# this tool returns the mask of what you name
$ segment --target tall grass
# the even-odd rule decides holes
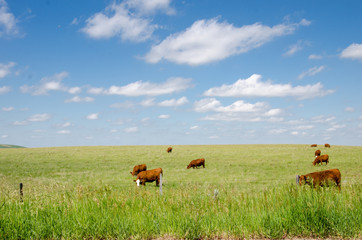
[[[218,189],[219,194],[215,196],[213,187],[207,187],[199,185],[193,185],[186,188],[176,188],[170,189],[160,196],[157,188],[139,188],[133,187],[120,191],[108,186],[97,188],[79,186],[72,192],[67,191],[63,194],[53,198],[46,198],[26,197],[22,203],[16,198],[2,199],[0,222],[0,238],[5,239],[98,239],[103,238],[116,239],[145,239],[163,236],[171,236],[175,238],[193,239],[221,237],[230,238],[250,237],[265,238],[301,237],[320,238],[334,237],[341,238],[361,238],[362,218],[361,184],[345,187],[341,193],[336,188],[321,188],[315,190],[309,187],[300,187],[293,185],[279,186],[259,193],[247,194],[241,192],[234,188],[226,187]]]
[[[293,145],[281,146],[178,146],[172,155],[166,153],[164,147],[104,147],[4,150],[0,154],[0,239],[132,239],[169,238],[195,239],[208,238],[319,238],[362,238],[362,187],[360,183],[361,157],[361,148],[351,148],[351,157],[346,163],[342,148],[328,149],[331,159],[330,168],[340,168],[342,175],[342,192],[334,187],[313,189],[308,186],[296,186],[294,182],[296,172],[300,174],[328,168],[311,166],[314,150]],[[164,184],[162,197],[154,183],[137,188],[129,172],[135,163],[146,163],[150,167],[162,167],[164,171]],[[186,169],[187,162],[199,156],[206,157],[206,169]],[[19,198],[19,182],[24,182],[24,196],[22,203]]]

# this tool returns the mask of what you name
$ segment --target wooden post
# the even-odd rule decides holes
[[[20,201],[23,202],[23,183],[20,183]]]
[[[160,173],[160,187],[159,185],[160,191],[160,195],[162,195],[162,173]]]

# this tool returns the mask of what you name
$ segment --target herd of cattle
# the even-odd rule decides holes
[[[297,175],[296,180],[297,184],[301,185],[306,184],[312,185],[313,187],[320,186],[324,186],[330,182],[334,182],[340,191],[341,178],[341,174],[338,168],[329,170],[314,172],[304,175]],[[146,182],[152,182],[156,181],[156,186],[159,186],[161,177],[163,173],[162,168],[158,168],[150,170],[147,170],[146,164],[142,164],[134,166],[132,173],[131,171],[132,176],[137,176],[136,180],[133,181],[137,183],[137,186],[141,185],[145,185]],[[329,156],[326,154],[321,156],[321,152],[319,149],[315,151],[315,159],[313,162],[313,166],[321,164],[326,163],[326,166],[329,162]],[[202,166],[205,168],[205,161],[204,157],[199,159],[193,160],[187,165],[187,169],[192,168],[196,168]],[[168,147],[166,151],[170,154],[172,151],[172,147]],[[325,144],[325,147],[330,148],[330,144]],[[311,147],[317,147],[317,144],[312,144]]]
[[[310,173],[305,175],[297,175],[296,180],[297,184],[301,185],[304,184],[308,184],[313,186],[313,187],[326,185],[330,182],[334,182],[337,186],[340,191],[341,187],[341,174],[339,170],[340,169],[330,169],[332,170],[328,170]],[[329,154],[321,155],[321,151],[319,149],[315,151],[315,159],[313,162],[313,166],[321,164],[322,166],[324,161],[327,165],[329,162]],[[330,144],[325,143],[327,144],[323,145],[327,148],[330,148]],[[317,144],[312,144],[311,147],[317,147]]]

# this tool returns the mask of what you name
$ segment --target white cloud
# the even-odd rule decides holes
[[[270,135],[271,134],[276,135],[276,134],[280,134],[284,133],[288,131],[287,129],[272,129],[268,131]]]
[[[185,97],[182,97],[178,99],[172,99],[163,101],[158,104],[159,106],[168,107],[174,107],[183,105],[189,102],[187,98],[187,97],[183,96]]]
[[[11,88],[7,86],[2,86],[4,87],[0,87],[0,95],[3,94],[10,92]]]
[[[168,115],[164,114],[165,115],[159,115],[158,118],[161,119],[167,119],[171,117],[172,116]]]
[[[309,45],[309,43],[304,41],[299,40],[296,44],[289,46],[289,50],[285,53],[282,55],[287,56],[291,56],[295,54],[296,52],[301,51],[304,47],[305,45]]]
[[[45,77],[41,79],[40,84],[32,86],[23,85],[20,88],[23,93],[29,93],[32,95],[47,95],[49,91],[68,91],[68,88],[62,84],[62,80],[67,77],[68,77],[68,73],[66,72],[62,72],[60,73],[54,74],[53,76],[49,77]]]
[[[323,90],[323,86],[320,82],[313,85],[299,86],[294,87],[290,84],[273,84],[270,81],[264,82],[261,81],[262,75],[254,74],[246,79],[241,79],[237,80],[234,84],[228,85],[225,84],[220,87],[216,87],[208,89],[204,94],[206,96],[234,97],[289,97],[287,96],[296,97],[299,99],[306,99],[324,96],[330,94],[334,92],[334,90]]]
[[[0,137],[4,139],[9,137],[9,136],[4,134],[5,135],[3,135]]]
[[[0,62],[0,79],[3,78],[9,74],[10,74],[10,69],[15,66],[15,63],[14,62],[10,62],[7,64],[1,64]],[[0,2],[1,4],[1,0],[0,0]],[[0,17],[1,19],[1,15]]]
[[[318,60],[324,58],[320,55],[312,54],[310,55],[309,55],[308,59],[314,60]]]
[[[26,121],[15,121],[13,124],[13,125],[18,126],[23,126],[28,124],[28,122]]]
[[[298,76],[299,81],[300,80],[307,76],[313,76],[317,74],[325,69],[325,66],[318,66],[320,67],[314,66],[316,67],[313,67],[302,73]]]
[[[195,126],[190,127],[190,130],[195,130],[199,129],[199,126],[195,125]]]
[[[156,11],[160,11],[164,12],[169,15],[173,15],[176,12],[170,5],[171,0],[128,0],[124,3],[129,7],[127,8],[132,8],[136,10],[139,14],[144,15],[154,14]]]
[[[94,98],[90,97],[86,97],[82,98],[78,96],[74,96],[74,97],[70,99],[66,99],[65,101],[66,103],[70,103],[75,102],[73,103],[88,102],[93,102],[94,100]]]
[[[81,88],[79,87],[71,87],[73,88],[69,88],[68,92],[71,94],[79,94],[81,92]]]
[[[216,114],[206,116],[201,120],[210,120],[233,121],[246,121],[250,122],[267,121],[271,121],[275,122],[284,120],[281,118],[275,118],[280,115],[284,112],[280,109],[271,109],[267,103],[263,102],[258,102],[254,104],[245,102],[241,100],[235,102],[227,106],[222,106],[221,102],[213,98],[206,98],[208,99],[203,99],[194,103],[194,111],[199,112],[216,112]]]
[[[345,49],[344,49],[340,55],[341,58],[345,58],[356,59],[362,60],[362,44],[358,44],[354,43],[355,44],[352,44]]]
[[[352,107],[346,107],[345,110],[347,112],[353,112],[356,110]]]
[[[89,114],[86,118],[89,120],[97,120],[99,117],[99,113],[92,113],[94,114]]]
[[[14,107],[4,107],[3,106],[2,111],[9,112],[14,110]]]
[[[88,89],[87,93],[96,95],[105,94],[106,92],[104,88],[91,88],[89,89]]]
[[[126,128],[125,127],[124,132],[129,133],[139,132],[138,131],[138,127],[128,127],[130,128]]]
[[[156,105],[155,100],[154,98],[151,98],[147,99],[141,102],[140,104],[145,107],[149,107],[154,106]]]
[[[61,130],[56,133],[61,134],[69,134],[72,132],[68,130]]]
[[[194,66],[222,60],[228,57],[244,53],[261,46],[277,37],[293,33],[298,26],[305,25],[305,21],[295,24],[281,24],[270,27],[257,23],[240,27],[236,27],[226,22],[219,22],[219,18],[214,18],[209,20],[201,20],[194,22],[192,26],[188,28],[183,32],[171,35],[157,45],[153,46],[149,53],[144,57],[147,62],[156,63],[163,59],[180,64],[186,64]]]
[[[144,41],[150,38],[153,32],[158,26],[152,24],[149,20],[139,17],[131,13],[127,8],[124,3],[118,4],[112,3],[102,12],[97,13],[92,16],[86,20],[86,26],[80,30],[89,36],[89,37],[97,39],[107,39],[116,36],[120,36],[124,40],[130,40],[138,42]]]
[[[46,113],[42,114],[37,114],[33,115],[28,118],[28,121],[33,122],[39,122],[48,121],[51,117],[51,115]]]
[[[14,15],[10,12],[6,1],[4,0],[0,0],[0,37],[4,36],[16,36],[18,33],[18,29],[16,25],[17,21],[17,20]]]
[[[330,131],[335,131],[339,129],[345,128],[347,126],[343,124],[344,125],[340,125],[336,124],[334,125],[330,128],[329,128],[325,131],[332,132]]]
[[[191,79],[178,77],[176,78],[169,78],[166,82],[162,83],[153,83],[140,81],[134,82],[124,86],[111,86],[106,92],[107,94],[112,95],[136,96],[140,96],[144,95],[149,96],[154,96],[179,92],[191,87]]]

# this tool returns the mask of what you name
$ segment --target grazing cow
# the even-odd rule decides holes
[[[200,166],[204,166],[202,167],[205,168],[205,159],[203,158],[200,159],[192,160],[187,167],[187,169],[192,168],[190,167],[195,168],[196,166],[196,168]]]
[[[313,144],[309,147],[317,147],[317,144]]]
[[[324,161],[325,163],[326,161],[326,166],[329,162],[329,157],[326,153],[325,155],[317,156],[316,157],[314,161],[313,160],[313,165],[314,167],[317,163],[319,166],[319,162],[322,166]]]
[[[315,151],[315,157],[320,156],[321,155],[321,151],[319,149]]]
[[[162,168],[155,168],[157,169],[148,170],[140,172],[137,176],[137,179],[133,181],[137,183],[137,186],[141,185],[140,184],[145,186],[145,183],[148,182],[152,182],[156,181],[156,186],[159,186],[160,178],[160,174],[163,174],[163,172]]]
[[[340,191],[341,187],[340,185],[341,183],[341,174],[339,170],[340,169],[330,169],[332,170],[327,170],[323,171],[310,173],[305,175],[297,176],[296,180],[299,185],[306,184],[311,185],[315,188],[317,185],[321,186],[328,185],[329,180],[330,181],[335,182],[339,189]]]
[[[327,148],[330,148],[330,144],[326,143],[324,146]]]
[[[142,165],[138,165],[134,166],[133,171],[134,172],[129,172],[133,175],[131,176],[139,175],[137,174],[143,171],[146,171],[147,169],[147,168],[146,164],[140,164]]]
[[[171,153],[172,151],[172,147],[168,147],[167,149],[167,153]]]

